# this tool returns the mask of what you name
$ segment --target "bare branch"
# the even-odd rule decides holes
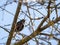
[[[6,45],[10,45],[11,43],[11,42],[13,35],[15,27],[15,25],[17,21],[18,16],[21,8],[22,2],[23,1],[19,2],[18,3],[18,4],[15,16],[13,22],[11,30],[7,41]]]
[[[37,35],[41,33],[40,32],[49,27],[50,26],[52,26],[48,24],[44,26],[45,27],[40,28],[40,24],[38,27],[35,32],[31,34],[31,35],[26,37],[19,41],[20,42],[15,43],[15,45],[21,45],[25,43]],[[60,17],[57,18],[52,22],[57,23],[59,20],[60,22]]]

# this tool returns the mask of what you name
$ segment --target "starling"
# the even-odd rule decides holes
[[[15,32],[17,32],[22,31],[22,30],[24,27],[25,20],[23,19],[17,22]]]

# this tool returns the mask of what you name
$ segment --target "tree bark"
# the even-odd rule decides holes
[[[18,2],[18,4],[15,16],[13,22],[10,33],[9,34],[9,35],[6,45],[10,45],[11,43],[11,42],[13,35],[15,27],[17,20],[19,13],[21,9],[22,1],[20,2]]]

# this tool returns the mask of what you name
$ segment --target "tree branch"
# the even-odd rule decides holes
[[[7,41],[6,45],[10,45],[13,35],[15,27],[15,25],[17,21],[18,16],[21,8],[22,2],[23,1],[19,2],[18,3],[18,4],[15,16],[13,22],[10,33]]]
[[[41,28],[40,29],[40,24],[38,27],[35,32],[28,36],[24,38],[18,42],[13,45],[21,45],[27,42],[34,37],[40,34],[41,32],[42,31],[47,28],[51,26],[51,25],[48,24],[46,25]],[[54,21],[53,20],[54,24],[58,22],[59,20],[60,22],[60,17],[56,18]]]

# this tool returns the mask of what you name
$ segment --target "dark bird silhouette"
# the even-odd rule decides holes
[[[24,27],[25,20],[23,19],[17,22],[15,32],[17,32],[22,31],[22,30]]]

